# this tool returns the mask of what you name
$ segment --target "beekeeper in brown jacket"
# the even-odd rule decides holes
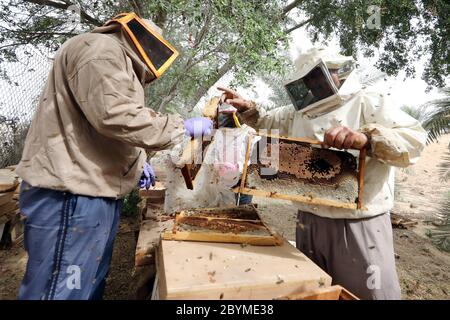
[[[29,256],[26,272],[20,290],[19,299],[96,299],[101,298],[111,259],[113,243],[117,230],[123,197],[133,189],[141,176],[141,186],[148,186],[154,182],[153,170],[146,162],[146,150],[156,151],[169,148],[180,141],[184,134],[204,133],[210,130],[211,122],[202,118],[189,119],[184,123],[179,115],[159,114],[145,107],[144,96],[144,87],[161,76],[178,55],[177,51],[164,39],[155,25],[131,13],[120,15],[91,32],[74,37],[66,42],[57,53],[27,137],[21,161],[16,171],[23,180],[20,196],[21,211],[27,216],[25,231],[25,247]]]

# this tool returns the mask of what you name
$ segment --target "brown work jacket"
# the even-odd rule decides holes
[[[139,180],[146,157],[145,149],[155,151],[166,149],[179,142],[184,132],[183,122],[180,116],[159,114],[144,106],[144,85],[152,76],[119,25],[99,28],[90,33],[81,34],[70,39],[59,50],[56,55],[27,136],[22,158],[16,170],[19,176],[33,186],[65,191],[86,196],[120,198],[129,193]]]

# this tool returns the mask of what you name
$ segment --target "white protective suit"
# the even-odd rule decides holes
[[[239,114],[242,121],[257,129],[280,129],[280,135],[285,135],[293,137],[307,137],[323,141],[325,131],[334,127],[341,126],[367,133],[371,139],[371,149],[366,160],[366,170],[364,181],[363,203],[367,210],[352,210],[299,203],[295,203],[300,210],[312,213],[324,217],[357,219],[371,217],[387,212],[393,207],[394,199],[394,179],[395,167],[406,167],[416,162],[426,142],[427,134],[418,121],[402,111],[389,100],[388,96],[378,92],[374,92],[360,84],[357,74],[354,70],[338,90],[342,100],[341,104],[321,106],[306,112],[296,111],[292,105],[285,106],[268,111],[256,104],[253,108]],[[322,59],[326,64],[328,68],[337,68],[339,64],[352,58],[334,54],[330,55],[324,50],[315,49],[298,58],[296,62],[297,71],[306,65],[315,64],[312,60]]]

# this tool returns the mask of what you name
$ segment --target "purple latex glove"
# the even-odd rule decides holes
[[[208,118],[204,117],[197,117],[199,118],[194,118],[188,119],[184,121],[184,124],[186,131],[187,136],[196,137],[204,135],[204,136],[208,136],[212,134],[213,124],[212,120]]]
[[[149,189],[151,185],[152,186],[155,186],[155,174],[152,167],[146,162],[144,164],[143,172],[139,181],[139,187]]]

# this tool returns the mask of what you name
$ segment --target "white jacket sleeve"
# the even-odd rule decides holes
[[[296,111],[292,105],[285,106],[276,108],[271,110],[267,110],[260,106],[255,104],[253,108],[244,112],[238,114],[241,121],[256,129],[266,129],[270,130],[279,129],[279,135],[289,135],[293,124],[295,113]]]
[[[402,167],[406,167],[415,163],[418,159],[426,143],[427,134],[418,121],[401,110],[391,102],[389,98],[382,94],[376,93],[367,93],[362,98],[363,121],[364,121],[361,131],[370,137],[370,147],[369,156],[375,157],[382,162],[393,166]]]

